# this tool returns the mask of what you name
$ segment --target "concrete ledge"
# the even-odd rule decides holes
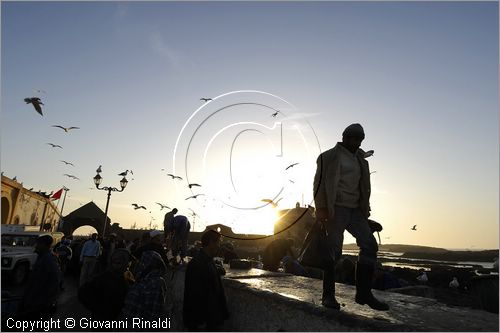
[[[322,282],[318,280],[284,274],[278,274],[254,269],[247,271],[229,270],[224,280],[231,316],[226,329],[237,331],[431,331],[499,331],[498,314],[465,308],[449,307],[432,299],[387,292],[374,291],[375,295],[390,304],[391,308],[388,312],[374,311],[367,306],[361,306],[354,302],[355,287],[336,283],[337,299],[342,305],[341,312],[321,307],[321,294]]]

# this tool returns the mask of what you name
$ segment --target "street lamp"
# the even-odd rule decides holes
[[[109,202],[110,200],[111,192],[121,192],[124,190],[128,183],[127,179],[124,176],[120,181],[121,190],[118,189],[114,187],[110,187],[106,186],[101,188],[99,187],[102,181],[102,178],[98,172],[95,177],[93,179],[97,189],[99,190],[103,190],[108,191],[107,201],[105,211],[104,228],[103,226],[102,236],[104,237],[105,235],[107,218]]]

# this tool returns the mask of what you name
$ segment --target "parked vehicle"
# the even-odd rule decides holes
[[[54,238],[53,246],[60,241],[64,234],[60,232],[47,232],[39,231],[39,226],[11,225],[2,225],[1,234],[1,265],[3,277],[8,277],[13,284],[17,285],[21,284],[25,281],[33,267],[38,255],[34,252],[37,238],[42,235],[49,234]]]

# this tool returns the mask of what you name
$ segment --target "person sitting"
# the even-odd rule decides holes
[[[265,249],[263,255],[263,269],[277,272],[280,265],[280,261],[287,255],[289,255],[293,258],[296,258],[292,248],[294,244],[294,240],[290,238],[289,239],[279,238],[272,241]]]

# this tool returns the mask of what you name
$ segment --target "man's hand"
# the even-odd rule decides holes
[[[316,220],[323,224],[327,224],[326,223],[330,217],[327,208],[317,208],[316,211]]]

